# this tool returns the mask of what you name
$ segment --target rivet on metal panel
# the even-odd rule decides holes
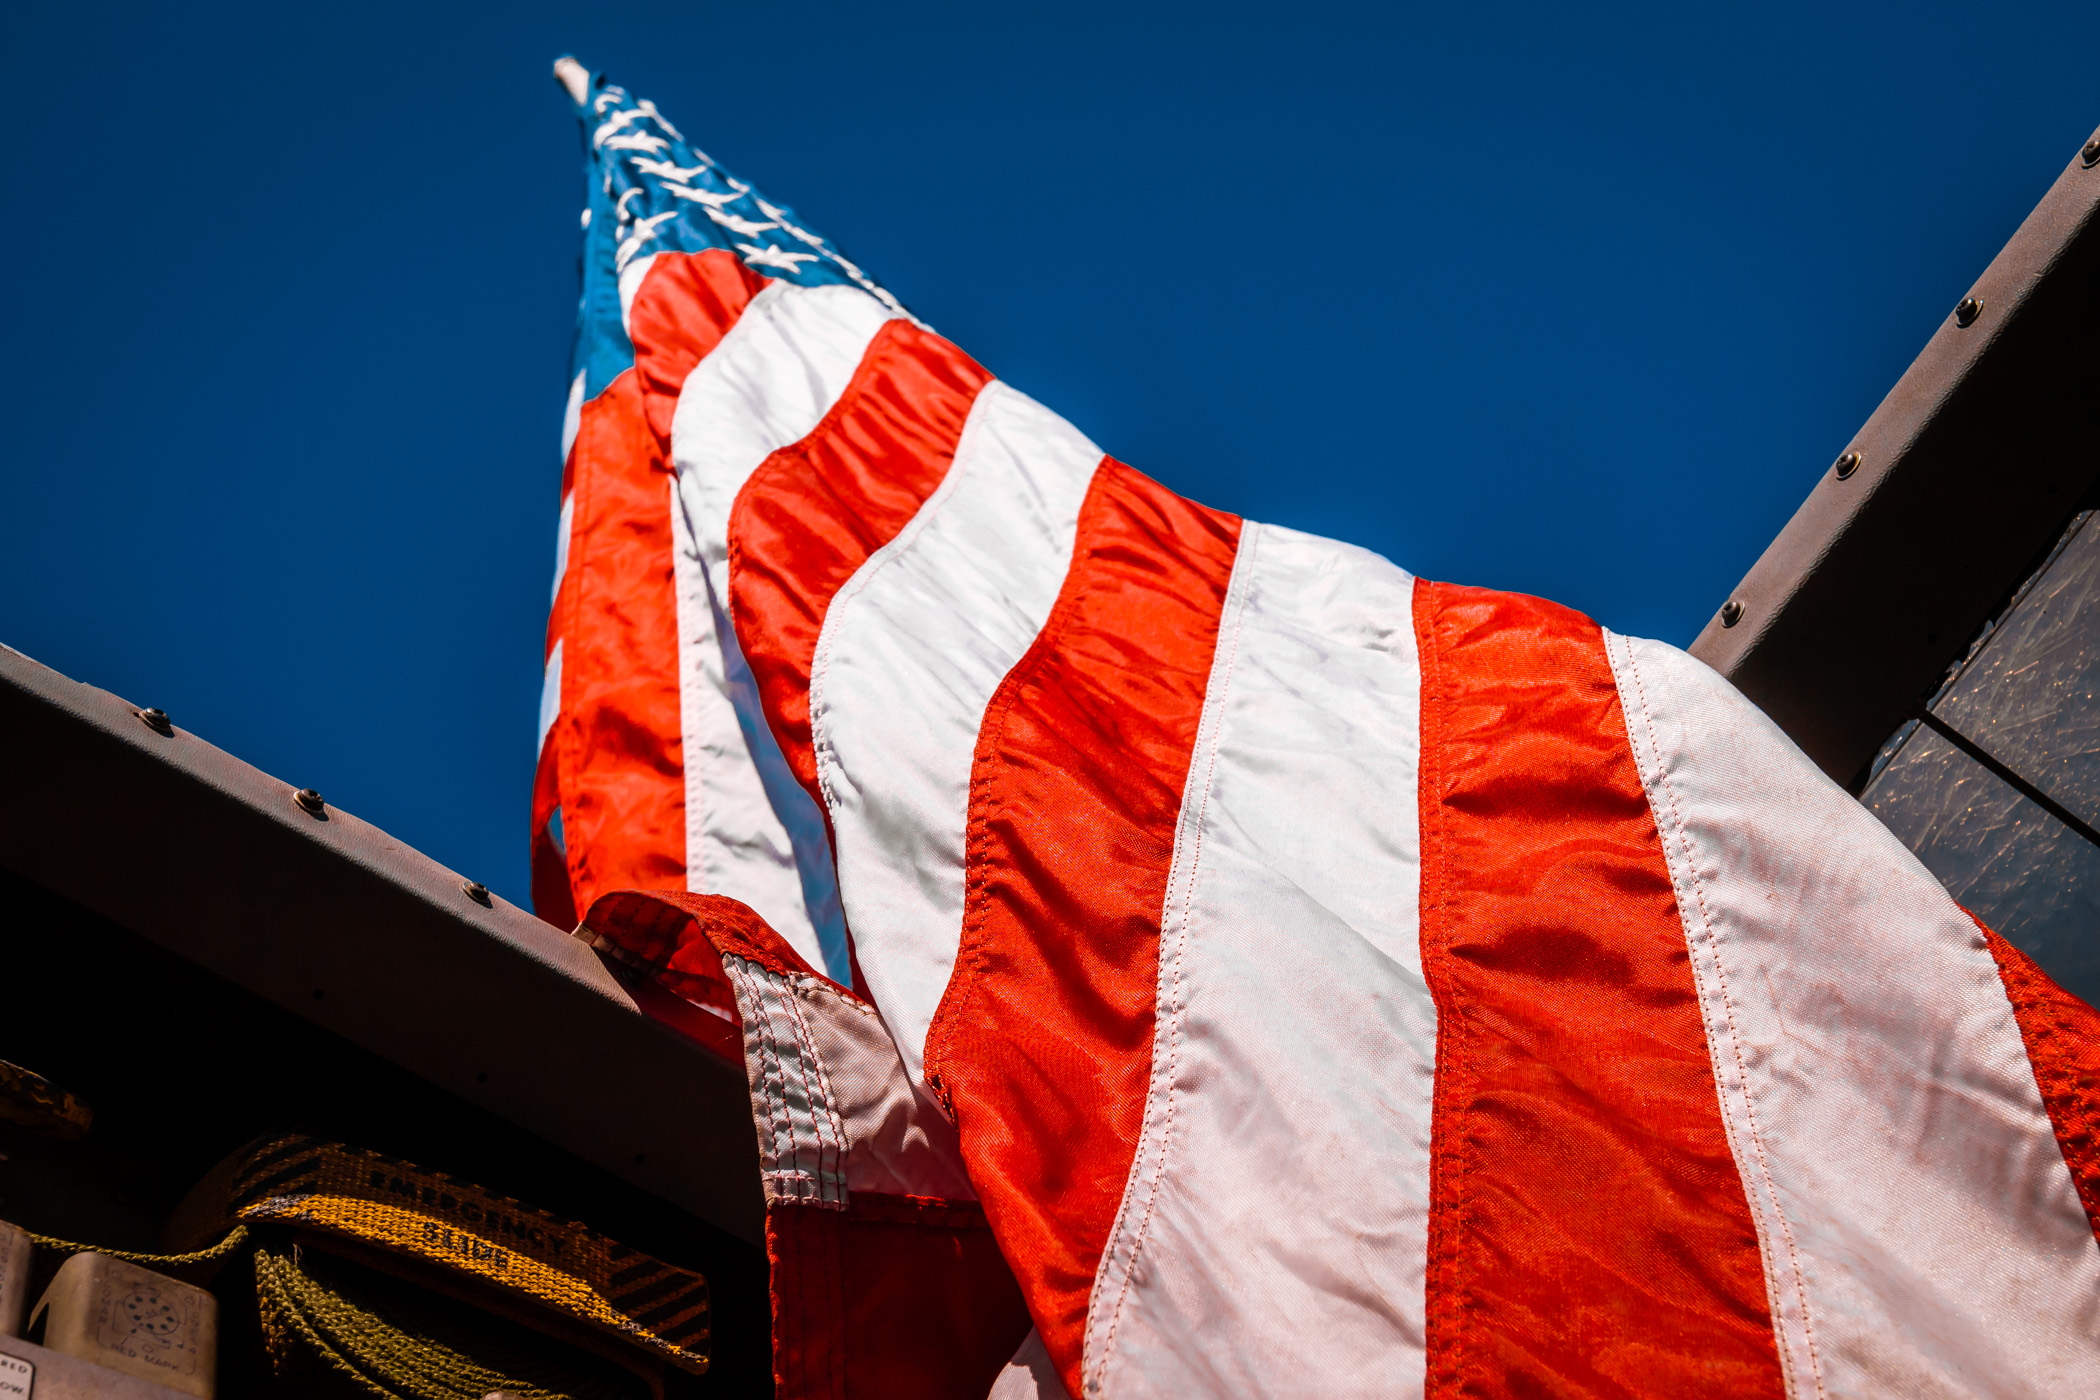
[[[172,723],[165,712],[155,707],[150,707],[136,712],[138,717],[150,728],[164,736],[172,737]]]
[[[1856,472],[1861,463],[1861,454],[1855,450],[1848,450],[1837,459],[1834,465],[1835,475],[1840,479],[1846,479]]]
[[[316,817],[326,817],[326,803],[319,792],[311,788],[302,788],[293,793],[293,800],[301,809]]]
[[[2088,169],[2100,163],[2100,136],[2097,136],[2087,142],[2081,152],[2083,165]]]
[[[474,902],[484,907],[492,907],[492,901],[490,893],[486,887],[479,882],[470,882],[462,884],[462,891]]]
[[[1721,610],[1720,614],[1723,626],[1731,628],[1736,625],[1743,615],[1744,607],[1739,600],[1731,599],[1725,603]]]
[[[1966,328],[1975,322],[1984,308],[1982,299],[1972,296],[1963,299],[1958,305],[1955,311],[1955,318],[1957,326]]]

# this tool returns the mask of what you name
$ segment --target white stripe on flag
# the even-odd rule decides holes
[[[944,481],[898,536],[870,557],[832,601],[817,649],[811,679],[811,721],[817,764],[837,839],[840,882],[864,977],[915,1080],[923,1073],[925,1036],[957,955],[964,898],[964,841],[973,755],[984,710],[1001,680],[1032,644],[1055,603],[1067,572],[1081,504],[1102,453],[1075,429],[1019,392],[995,381],[979,392]]]
[[[1153,1069],[1140,1145],[1089,1308],[1083,1367],[1087,1393],[1161,1397],[1303,1393],[1418,1396],[1424,1387],[1425,1289],[1436,1011],[1420,967],[1418,782],[1421,691],[1409,575],[1369,551],[1250,521],[1244,527],[1184,799],[1162,926]]]
[[[543,689],[540,702],[536,753],[544,750],[544,744],[560,709],[562,665],[562,642],[558,638],[546,661],[543,676]]]
[[[579,372],[573,381],[569,393],[562,426],[561,463],[565,469],[580,429],[580,416],[584,399],[585,373]]]
[[[2100,1313],[2100,1253],[2058,1146],[1993,959],[1977,930],[1936,881],[1868,811],[1826,779],[1760,711],[1698,661],[1667,645],[1606,635],[1637,762],[1659,827],[1689,945],[1725,1120],[1766,1256],[1775,1325],[1793,1393],[1871,1396],[2051,1396],[2100,1394],[2093,1330]]]
[[[657,255],[651,253],[635,259],[619,271],[618,286],[623,330],[632,338],[631,313],[632,304]]]
[[[1032,1329],[996,1379],[986,1400],[1070,1400],[1038,1330]]]
[[[768,725],[727,614],[727,529],[731,508],[741,487],[770,454],[807,436],[842,395],[888,313],[859,290],[838,285],[807,289],[776,281],[756,295],[721,341],[688,375],[674,413],[672,429],[674,566],[678,618],[689,889],[733,896],[757,911],[806,960],[843,984],[853,981],[823,816],[788,768]]]
[[[738,492],[769,455],[806,437],[845,392],[875,336],[892,315],[866,293],[840,284],[806,288],[775,280],[755,295],[718,346],[689,373],[672,419],[672,456],[691,528],[718,596],[726,598],[727,525]]]
[[[852,982],[844,932],[821,814],[790,772],[761,713],[754,686],[726,615],[710,589],[675,481],[670,485],[674,576],[678,622],[688,889],[734,897],[760,914],[804,960],[840,982]]]
[[[559,597],[561,585],[565,576],[570,550],[574,508],[574,494],[573,490],[563,496],[558,519],[557,534],[557,551],[550,605]]]

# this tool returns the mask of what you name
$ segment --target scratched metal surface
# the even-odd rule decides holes
[[[1959,903],[2033,958],[2058,983],[2089,1002],[2100,1003],[2100,848],[2094,847],[1932,731],[1919,728],[1867,789],[1864,802],[1926,865]]]
[[[2100,850],[1929,729],[1908,725],[1891,742],[1892,753],[1862,795],[1865,802],[1968,909],[2026,952],[2068,990],[2100,1004]],[[2100,514],[2084,517],[1972,652],[1963,667],[1932,702],[1933,713],[2087,823],[2100,825]]]
[[[2100,526],[2090,517],[1992,633],[1971,663],[1933,707],[1936,714],[2089,824],[2100,824]]]

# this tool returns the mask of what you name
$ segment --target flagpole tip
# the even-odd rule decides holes
[[[572,56],[565,55],[556,59],[553,65],[553,75],[579,107],[584,105],[588,98],[591,75],[588,70]]]

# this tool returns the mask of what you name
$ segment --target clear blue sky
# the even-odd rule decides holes
[[[11,6],[5,21],[6,180],[0,640],[130,699],[351,810],[520,902],[581,195],[577,136],[547,66],[567,50],[657,104],[714,157],[787,199],[933,325],[1127,461],[1209,505],[1366,544],[1422,575],[1550,595],[1623,630],[1687,643],[2100,118],[2085,6],[1625,7],[1602,19],[1570,7],[1058,3],[999,5]]]

